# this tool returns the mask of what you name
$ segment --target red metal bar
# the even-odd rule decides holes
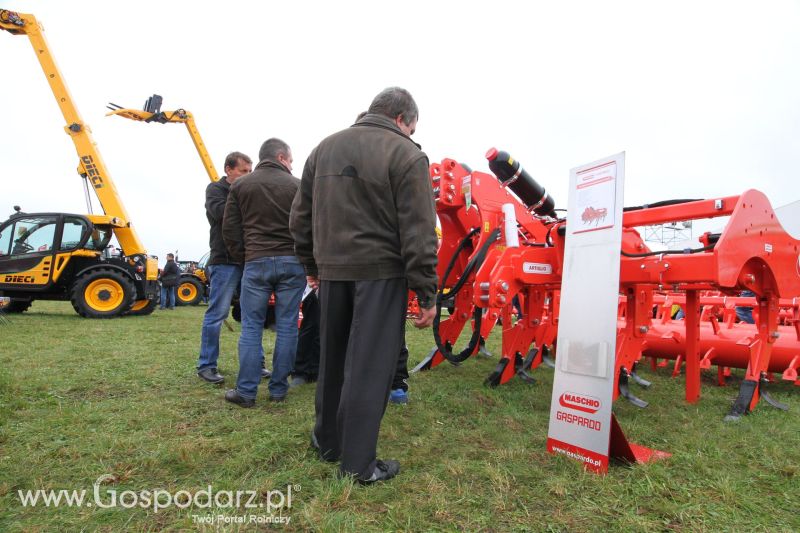
[[[701,200],[666,206],[625,212],[623,216],[623,226],[628,227],[635,227],[661,224],[678,220],[692,220],[706,218],[712,218],[729,215],[732,213],[740,197],[736,195],[712,200]]]
[[[685,315],[686,339],[685,344],[686,374],[685,397],[687,402],[691,403],[695,403],[699,400],[700,394],[700,363],[698,347],[699,337],[698,295],[696,290],[691,290],[686,292],[686,308]]]

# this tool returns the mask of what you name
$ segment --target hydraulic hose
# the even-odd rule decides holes
[[[475,323],[474,330],[467,347],[458,354],[454,354],[450,342],[442,343],[439,329],[441,317],[441,310],[444,297],[444,285],[452,270],[459,255],[471,240],[472,236],[478,232],[480,228],[474,228],[459,244],[446,269],[436,299],[436,314],[432,325],[434,338],[437,348],[444,358],[453,363],[459,363],[467,359],[474,351],[480,340],[480,329],[482,317],[482,309],[476,306],[473,316]],[[448,294],[448,298],[456,296],[466,282],[473,270],[477,270],[482,265],[491,244],[498,240],[500,236],[499,228],[492,232],[478,252],[468,263],[459,279]]]
[[[709,245],[695,249],[671,250],[666,250],[641,253],[630,253],[623,251],[620,252],[622,256],[633,258],[638,258],[662,255],[682,255],[699,253],[711,250],[715,247],[714,243]]]
[[[645,204],[640,206],[636,206],[624,207],[622,211],[626,212],[640,210],[650,208],[654,208],[680,204],[685,203],[699,201],[703,199],[674,199],[672,200],[665,200],[657,202],[650,204]]]

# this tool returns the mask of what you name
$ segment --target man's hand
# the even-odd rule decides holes
[[[318,290],[320,281],[318,277],[316,276],[307,276],[307,283],[312,289],[313,290]]]
[[[431,326],[436,314],[436,309],[435,305],[427,309],[420,309],[420,316],[414,320],[414,326],[421,329]]]

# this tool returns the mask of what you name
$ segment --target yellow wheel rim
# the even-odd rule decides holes
[[[178,296],[181,301],[185,302],[189,302],[194,300],[197,296],[198,292],[196,287],[193,283],[187,282],[180,285],[178,289]]]
[[[140,300],[134,303],[134,304],[131,309],[131,311],[137,311],[142,309],[146,307],[150,301],[151,300],[143,299],[145,300]]]
[[[119,283],[111,279],[103,278],[92,281],[86,288],[84,293],[86,302],[92,309],[102,312],[112,311],[120,306],[124,299],[124,289]]]

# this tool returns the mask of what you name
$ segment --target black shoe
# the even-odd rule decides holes
[[[265,368],[262,368],[261,373],[261,379],[265,379],[270,378],[272,374],[271,371]]]
[[[236,404],[244,408],[250,408],[254,407],[255,403],[255,399],[247,399],[241,396],[236,389],[231,389],[226,392],[224,397],[226,401]]]
[[[395,477],[400,472],[400,465],[398,461],[394,460],[386,460],[388,461],[377,460],[375,468],[370,478],[366,479],[357,479],[358,484],[369,485],[382,481],[386,481]]]
[[[219,384],[224,382],[224,377],[218,373],[217,368],[206,368],[196,372],[199,377],[207,382],[214,384]]]
[[[271,396],[270,394],[269,399],[269,401],[278,403],[280,402],[284,402],[286,398],[286,396]]]
[[[315,434],[312,429],[310,442],[310,446],[314,449],[318,456],[320,460],[331,463],[335,463],[338,462],[338,457],[335,457],[333,453],[330,451],[324,454],[322,452],[317,438]]]

